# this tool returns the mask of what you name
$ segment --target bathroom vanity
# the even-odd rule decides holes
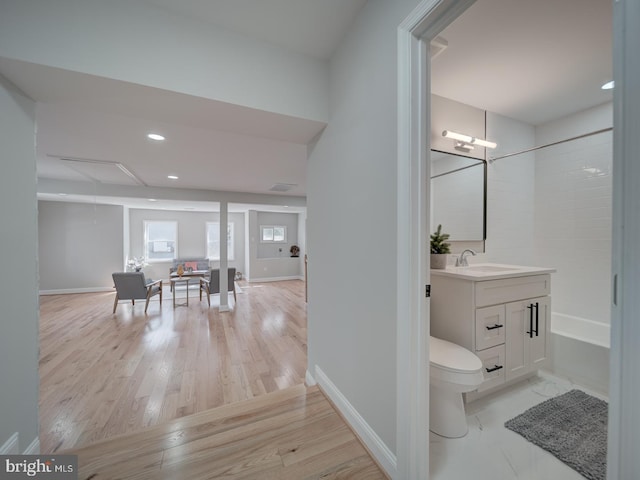
[[[431,270],[431,335],[463,346],[479,357],[483,363],[484,381],[476,391],[466,395],[468,400],[478,398],[496,389],[524,378],[546,364],[549,356],[550,340],[549,330],[551,310],[550,289],[550,275],[555,269],[484,263],[461,267],[450,267],[440,270]]]

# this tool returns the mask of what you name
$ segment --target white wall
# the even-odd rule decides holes
[[[309,266],[308,330],[309,334],[308,359],[309,371],[314,374],[317,365],[392,452],[396,449],[396,246],[397,75],[397,27],[417,4],[417,0],[369,0],[360,13],[350,31],[331,61],[330,86],[330,122],[310,155],[308,167],[307,222]]]
[[[0,260],[5,276],[0,293],[0,302],[2,306],[0,344],[0,447],[14,434],[18,432],[18,451],[23,452],[30,446],[39,446],[31,443],[38,440],[38,343],[37,220],[34,103],[0,76],[0,152],[3,170],[0,179],[0,212],[2,247],[0,251]]]
[[[612,200],[612,133],[608,132],[536,151],[535,251],[537,263],[558,268],[552,279],[553,313],[573,316],[597,322],[610,323]],[[613,126],[612,104],[606,104],[536,127],[536,143],[544,144]]]
[[[258,242],[256,242],[257,250],[257,258],[261,259],[268,258],[277,258],[290,257],[289,250],[292,244],[298,245],[298,215],[294,214],[273,212],[258,212],[257,218],[258,226],[258,233],[260,233],[260,227],[265,226],[284,226],[286,229],[286,241],[283,243],[264,243],[260,241],[260,235],[258,238]]]
[[[431,149],[473,158],[485,159],[485,148],[477,147],[467,153],[455,149],[455,140],[441,136],[444,130],[448,130],[483,139],[485,139],[485,110],[481,109],[455,101],[451,99],[431,94]],[[490,136],[486,136],[490,140],[495,140]],[[437,63],[432,67],[437,69]]]
[[[72,0],[6,0],[0,3],[0,56],[150,86],[291,116],[321,121],[327,121],[327,66],[325,62],[291,52],[221,29],[216,29],[210,24],[180,16],[148,4],[123,0],[100,1]]]
[[[142,209],[130,209],[130,255],[136,257],[144,256],[144,220],[169,221],[177,221],[178,235],[176,258],[205,258],[207,253],[206,236],[206,222],[219,222],[219,212],[197,212]],[[245,272],[245,252],[244,247],[245,237],[245,222],[243,213],[229,213],[228,217],[229,221],[234,223],[234,259],[229,261],[229,267],[236,267],[237,271]],[[154,262],[144,267],[145,276],[155,279],[163,279],[169,277],[169,269],[173,264],[173,260],[163,262]],[[213,268],[219,267],[219,261],[211,261],[209,265]]]
[[[248,226],[248,241],[246,245],[247,259],[246,273],[248,281],[258,281],[281,280],[302,278],[301,259],[290,257],[289,249],[292,244],[297,244],[303,249],[305,245],[300,245],[298,235],[298,214],[267,212],[262,212],[251,210],[248,214],[247,222]],[[287,242],[283,244],[261,244],[260,239],[260,225],[283,225],[287,227]]]
[[[39,274],[40,281],[39,288],[42,293],[62,293],[66,291],[87,291],[112,290],[113,284],[111,273],[122,270],[124,254],[123,249],[123,206],[62,202],[40,201],[38,214]]]

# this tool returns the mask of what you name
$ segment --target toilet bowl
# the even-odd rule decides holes
[[[451,438],[457,438],[465,436],[468,430],[462,393],[475,390],[483,381],[482,362],[475,354],[461,346],[435,337],[430,337],[430,430],[441,436]]]

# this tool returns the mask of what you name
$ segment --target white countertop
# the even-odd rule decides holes
[[[525,266],[493,263],[479,263],[475,264],[471,264],[467,267],[461,267],[449,266],[445,269],[431,269],[431,275],[447,276],[452,277],[470,280],[493,280],[497,279],[518,277],[532,275],[552,273],[556,272],[555,268]]]

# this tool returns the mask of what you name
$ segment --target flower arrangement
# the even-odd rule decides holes
[[[144,257],[135,257],[128,259],[126,263],[127,269],[129,271],[134,271],[139,272],[144,266],[148,265]]]

